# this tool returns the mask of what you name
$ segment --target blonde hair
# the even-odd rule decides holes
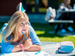
[[[68,1],[72,1],[70,0],[64,0],[64,4],[65,3]]]
[[[18,23],[21,18],[23,18],[29,20],[29,19],[26,13],[25,13],[18,11],[14,13],[8,23],[8,24],[6,28],[3,32],[3,34],[6,29],[5,35],[4,33],[4,38],[6,42],[12,41],[10,42],[16,42],[18,39],[17,26]],[[29,27],[25,34],[28,39],[30,35],[29,32]],[[10,37],[13,37],[9,40],[8,41],[8,36],[10,36],[13,32],[13,36]],[[23,41],[25,41],[26,40],[23,36]]]

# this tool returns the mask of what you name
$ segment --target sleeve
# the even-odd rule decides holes
[[[70,5],[70,9],[74,9],[71,7]]]
[[[61,10],[65,10],[65,6],[64,3],[61,3],[61,4],[58,10],[63,11]]]
[[[9,42],[3,43],[3,41],[2,39],[1,45],[1,49],[2,53],[11,53],[11,52],[14,47],[14,45],[11,45]]]
[[[30,33],[30,37],[32,41],[33,44],[41,45],[41,44],[33,28],[31,28],[33,27],[29,25]]]
[[[5,42],[4,37],[2,38],[1,47],[1,52],[4,53],[11,53],[11,52],[14,47],[15,46],[10,44],[12,43],[8,42]],[[4,33],[5,33],[5,32],[4,31]]]
[[[65,10],[64,3],[61,3],[61,4],[57,11],[57,19],[63,14],[59,12],[59,11]]]

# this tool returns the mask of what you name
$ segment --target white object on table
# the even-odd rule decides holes
[[[27,52],[23,51],[25,52],[17,52],[8,54],[4,54],[4,56],[52,56],[43,51],[35,52]]]

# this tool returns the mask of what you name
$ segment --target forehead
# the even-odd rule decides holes
[[[19,22],[17,23],[24,22],[28,22],[28,19],[20,18]]]
[[[71,0],[64,0],[65,2],[69,2]]]

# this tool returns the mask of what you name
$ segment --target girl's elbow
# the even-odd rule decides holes
[[[39,46],[38,51],[41,51],[41,46]]]
[[[7,53],[7,51],[5,49],[1,48],[1,52],[3,53]]]
[[[10,53],[12,52],[6,49],[8,48],[2,48],[1,46],[1,52],[4,53]]]

